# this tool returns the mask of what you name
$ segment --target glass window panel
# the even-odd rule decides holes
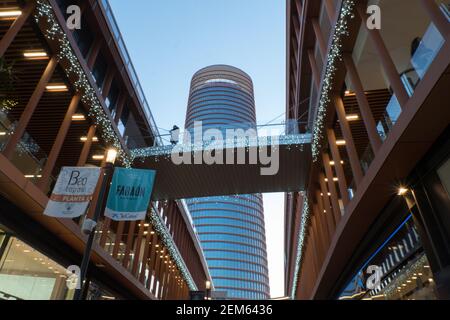
[[[381,1],[370,1],[380,6],[382,11],[382,27],[380,31],[381,35],[407,91],[411,96],[418,83],[425,75],[428,68],[444,43],[444,39],[432,22],[429,16],[421,3],[422,0],[385,0]],[[402,23],[397,22],[400,15],[402,18]]]
[[[67,278],[65,268],[28,245],[16,238],[12,237],[9,241],[8,245],[4,254],[0,261],[0,300],[2,296],[10,299],[35,300],[58,300],[71,299],[73,295],[73,290],[68,290],[66,283]]]

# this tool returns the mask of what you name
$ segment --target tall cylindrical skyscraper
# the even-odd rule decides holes
[[[268,299],[270,295],[266,246],[264,215],[262,196],[256,195],[225,196],[191,199],[187,200],[210,270],[216,291],[226,291],[229,299]],[[214,129],[235,128],[245,129],[256,128],[256,114],[252,80],[246,73],[234,67],[223,65],[215,65],[200,70],[192,78],[185,126],[187,130],[193,129],[195,121],[202,121],[203,129],[214,128]]]

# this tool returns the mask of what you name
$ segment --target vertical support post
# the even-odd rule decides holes
[[[311,221],[312,226],[314,234],[316,235],[316,246],[317,250],[318,262],[319,266],[321,266],[323,262],[324,256],[325,246],[323,240],[324,240],[321,235],[319,231],[318,222],[318,217],[315,213]]]
[[[308,56],[314,80],[314,84],[315,84],[317,90],[320,90],[321,77],[320,77],[317,65],[314,54],[312,50],[308,50]]]
[[[322,205],[320,205],[322,199],[318,199],[317,204],[313,204],[313,210],[315,214],[317,223],[321,236],[323,240],[324,248],[324,252],[325,254],[328,250],[328,246],[330,241],[329,236],[327,223],[325,219],[324,220],[324,215],[323,208],[321,211]]]
[[[336,96],[334,100],[335,105],[338,117],[343,135],[346,142],[346,147],[352,169],[353,177],[357,186],[359,185],[363,178],[363,174],[361,166],[357,152],[354,142],[350,127],[346,118],[346,114],[344,104],[340,96]]]
[[[17,145],[22,137],[31,118],[44,92],[46,87],[52,76],[57,65],[57,60],[55,55],[50,60],[36,87],[21,116],[17,126],[14,131],[14,133],[9,140],[3,152],[4,156],[10,160],[15,150]]]
[[[108,69],[102,88],[102,96],[105,100],[107,98],[110,92],[110,91],[114,77],[115,72],[114,71],[112,66],[111,65]]]
[[[375,154],[378,151],[382,144],[381,139],[378,133],[371,109],[369,103],[365,94],[363,86],[352,57],[350,54],[346,53],[343,57],[344,62],[351,82],[355,91],[358,104],[365,126],[372,148]]]
[[[89,53],[87,60],[87,65],[90,70],[92,70],[95,64],[97,58],[102,46],[102,41],[100,36],[97,36]]]
[[[48,187],[51,174],[54,168],[64,142],[70,127],[72,120],[72,116],[76,111],[81,98],[79,94],[74,95],[68,108],[55,140],[42,173],[42,177],[39,182],[38,186],[41,190],[45,192]]]
[[[313,255],[311,242],[312,242],[310,230],[308,230],[308,233],[306,247],[307,260],[311,267],[311,273],[309,279],[311,281],[310,284],[310,290],[312,286],[313,288],[313,283],[316,280],[318,271],[317,270],[315,265],[315,261]]]
[[[100,239],[99,244],[101,248],[105,248],[106,242],[108,240],[108,236],[110,229],[111,223],[111,219],[107,217],[104,216],[103,221],[102,229],[102,233]]]
[[[403,84],[400,78],[400,76],[395,65],[383,40],[379,30],[375,29],[369,30],[365,22],[368,18],[367,14],[363,10],[361,6],[357,6],[357,10],[362,21],[366,29],[377,52],[384,70],[401,108],[403,109],[409,99],[409,97]]]
[[[134,252],[134,257],[131,274],[132,273],[136,278],[137,276],[140,254],[144,229],[145,220],[141,220],[139,224],[139,228],[138,237],[136,241],[136,244]]]
[[[333,213],[334,213],[334,217],[336,225],[338,225],[342,215],[341,213],[338,196],[334,179],[334,175],[332,169],[330,165],[330,159],[328,154],[327,153],[323,153],[322,158],[325,171],[327,179],[328,179],[328,188],[329,190]]]
[[[130,256],[133,244],[134,236],[135,235],[136,223],[135,221],[131,221],[129,226],[127,238],[127,243],[126,245],[124,258],[122,263],[125,268],[128,269],[130,260]]]
[[[91,125],[88,132],[87,136],[87,140],[85,141],[78,161],[77,166],[81,167],[86,165],[93,141],[96,131],[96,127],[95,125]]]
[[[160,291],[161,293],[162,280],[162,276],[161,272],[162,266],[164,260],[165,252],[165,248],[161,249],[161,246],[160,249],[160,253],[156,255],[158,256],[157,263],[155,273],[156,276],[155,276],[159,284],[158,289],[157,291],[155,285],[155,296],[157,296]],[[156,284],[156,280],[154,283]],[[162,255],[162,259],[161,257]]]
[[[314,231],[313,224],[311,223],[309,227],[309,246],[311,247],[311,251],[312,261],[314,266],[315,272],[315,279],[317,276],[320,272],[320,264],[318,256],[317,242],[316,235]]]
[[[127,94],[124,92],[122,92],[118,101],[115,118],[114,120],[116,124],[118,124],[123,112],[127,99]]]
[[[321,222],[322,220],[322,225],[325,233],[327,246],[327,248],[331,241],[331,236],[332,232],[330,231],[330,227],[328,222],[326,210],[324,208],[324,202],[323,198],[321,194],[321,191],[317,190],[316,195],[317,205],[317,209],[320,215],[319,215]]]
[[[297,11],[299,15],[299,17],[302,13],[302,7],[301,0],[294,0],[296,5]]]
[[[0,57],[2,57],[5,53],[27,20],[30,16],[34,9],[36,5],[36,1],[29,1],[23,11],[21,15],[17,17],[8,30],[4,35],[0,41]]]
[[[334,233],[336,225],[334,219],[334,215],[332,211],[331,205],[330,198],[328,195],[328,189],[325,181],[325,177],[323,173],[322,172],[319,176],[321,189],[322,191],[322,196],[321,196],[323,200],[325,212],[329,228],[328,227],[330,234],[330,239],[334,238]]]
[[[334,5],[333,5],[331,0],[323,0],[324,5],[328,16],[329,17],[330,25],[333,25],[335,20],[336,15],[336,11]]]
[[[150,244],[151,250],[149,256],[149,267],[150,273],[149,277],[147,281],[147,288],[151,289],[150,288],[151,282],[151,278],[154,273],[155,266],[156,252],[156,246],[158,242],[156,233],[154,233],[151,238],[151,242]]]
[[[338,183],[340,190],[342,200],[345,208],[350,201],[348,192],[348,188],[345,175],[339,150],[336,144],[336,139],[334,131],[332,129],[328,129],[327,132],[329,146],[332,156],[334,163],[335,163],[336,173],[339,180]]]
[[[312,22],[312,24],[316,38],[317,43],[319,47],[319,51],[320,51],[322,57],[322,61],[326,61],[327,53],[327,46],[325,42],[321,28],[319,23],[317,19],[313,19]]]
[[[125,222],[123,221],[119,221],[118,224],[116,236],[114,244],[113,252],[112,257],[117,260],[119,252],[124,229],[125,225]]]
[[[433,1],[425,0],[421,0],[421,3],[424,8],[427,12],[433,23],[439,31],[444,38],[448,39],[450,35],[450,24],[444,16],[437,4]]]
[[[142,262],[142,269],[140,273],[139,280],[141,283],[145,284],[145,279],[146,271],[148,263],[148,259],[151,243],[151,234],[152,230],[151,223],[147,229],[147,233],[145,238],[144,251]]]

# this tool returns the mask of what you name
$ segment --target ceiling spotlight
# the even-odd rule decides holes
[[[359,115],[357,114],[350,114],[346,116],[347,121],[356,121],[360,119]]]
[[[86,119],[86,117],[82,114],[74,114],[72,117],[72,121],[85,121]]]
[[[68,91],[68,87],[64,84],[51,84],[46,86],[46,90],[49,92],[66,92]]]
[[[85,142],[89,139],[85,136],[84,136],[80,138],[80,139],[81,142]],[[92,140],[92,142],[97,142],[99,141],[98,137],[93,137]]]
[[[37,60],[48,59],[48,56],[46,52],[44,51],[27,51],[23,53],[23,56],[28,59],[33,60]]]
[[[1,10],[0,13],[0,19],[10,19],[15,18],[21,15],[22,13],[23,12],[17,9],[8,9],[6,10]]]
[[[335,161],[330,161],[330,166],[334,166],[336,164]],[[340,161],[340,162],[343,166],[344,162],[344,161]]]
[[[94,160],[98,160],[96,161],[103,160],[104,159],[104,155],[95,155],[91,158]]]
[[[345,92],[345,96],[347,97],[349,96],[353,96],[356,94],[354,92],[350,90],[346,90]]]

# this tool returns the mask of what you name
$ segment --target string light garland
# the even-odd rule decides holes
[[[277,151],[280,146],[287,146],[288,151],[297,148],[303,152],[304,150],[304,146],[311,143],[312,138],[311,134],[296,134],[292,135],[271,136],[265,137],[242,137],[232,140],[231,139],[220,141],[207,141],[199,143],[184,143],[183,145],[175,146],[170,145],[153,147],[131,150],[132,159],[139,159],[143,160],[150,157],[160,157],[168,159],[171,158],[172,154],[175,150],[184,152],[185,153],[190,153],[206,151],[210,151],[215,149],[220,150],[224,149],[253,148],[257,147],[262,148],[271,146],[272,150]],[[222,144],[218,147],[216,143]]]
[[[304,244],[306,236],[307,230],[310,220],[310,209],[308,200],[308,196],[306,192],[300,192],[300,194],[304,200],[298,238],[298,243],[297,248],[295,269],[294,274],[291,294],[291,298],[294,300],[298,285],[299,285],[298,280],[304,256]]]
[[[58,46],[57,61],[61,63],[68,78],[75,79],[73,83],[74,88],[82,95],[81,100],[89,109],[88,115],[94,122],[100,130],[100,135],[104,141],[118,151],[118,158],[126,168],[130,168],[132,163],[133,159],[123,148],[116,132],[112,126],[110,119],[97,96],[96,90],[91,85],[77,57],[72,48],[67,36],[57,21],[52,8],[46,0],[37,0],[36,11],[34,17],[37,24],[44,22],[47,27],[43,35],[48,39],[56,42]],[[191,275],[188,270],[183,259],[180,254],[160,216],[153,210],[151,210],[151,219],[154,229],[158,234],[191,290],[198,290]]]
[[[327,115],[327,108],[331,101],[331,95],[333,91],[333,82],[336,70],[337,70],[336,66],[338,62],[342,60],[342,41],[343,37],[348,36],[348,20],[355,18],[354,10],[355,4],[355,0],[344,0],[340,12],[339,18],[336,25],[334,35],[333,34],[331,49],[327,57],[327,65],[319,102],[317,114],[313,131],[312,152],[313,161],[316,162],[320,155],[324,138],[324,128]]]
[[[150,219],[153,227],[156,232],[161,239],[163,244],[168,250],[169,254],[172,258],[191,291],[196,291],[197,287],[184,261],[179,252],[177,247],[174,242],[172,237],[169,232],[161,217],[157,212],[156,209],[152,209],[150,215]]]
[[[97,93],[90,83],[87,76],[71,46],[69,39],[59,24],[51,6],[46,0],[37,0],[36,8],[34,17],[37,24],[45,23],[46,27],[44,34],[46,38],[57,43],[57,61],[60,62],[68,78],[75,79],[73,83],[74,88],[82,95],[81,100],[89,109],[88,116],[92,119],[99,129],[101,137],[106,144],[117,149],[118,153],[118,158],[125,167],[131,167],[132,159],[123,148],[119,138],[111,123],[110,118],[105,111],[97,95]]]
[[[356,16],[354,14],[355,0],[344,0],[339,15],[332,41],[331,49],[327,57],[327,65],[319,102],[319,105],[314,127],[312,141],[312,157],[314,162],[318,161],[324,138],[324,132],[325,120],[327,116],[327,107],[331,101],[331,94],[333,91],[333,82],[336,70],[337,63],[342,60],[342,38],[348,35],[348,21]],[[301,222],[298,238],[298,243],[296,257],[296,261],[291,294],[291,298],[295,300],[295,296],[299,283],[299,277],[304,257],[304,246],[307,230],[310,220],[310,209],[308,200],[308,196],[306,192],[300,192],[300,194],[305,200],[303,205]]]
[[[0,98],[0,111],[5,113],[6,114],[20,103],[16,99],[12,98]]]

